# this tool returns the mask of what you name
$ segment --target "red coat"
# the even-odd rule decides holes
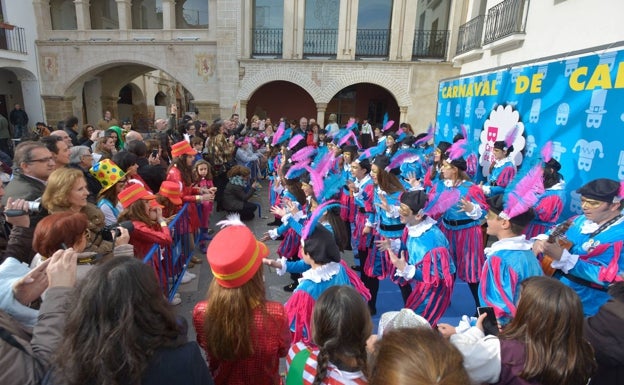
[[[200,227],[200,223],[199,218],[197,211],[196,199],[196,195],[199,195],[199,188],[189,185],[185,185],[181,174],[180,170],[174,166],[168,171],[166,180],[180,183],[183,187],[182,192],[182,201],[191,203],[188,207],[188,218],[190,227],[189,232],[194,232]]]
[[[143,259],[155,243],[161,246],[170,246],[172,243],[172,239],[169,228],[167,226],[161,227],[158,223],[151,226],[141,221],[132,221],[135,229],[130,234],[130,238],[129,243],[134,246],[134,253],[137,258]]]

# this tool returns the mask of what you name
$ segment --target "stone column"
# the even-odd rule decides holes
[[[316,121],[320,128],[324,128],[325,125],[324,120],[327,107],[327,103],[316,103],[317,114]]]
[[[34,20],[37,20],[36,24],[37,26],[39,36],[45,36],[47,31],[53,30],[52,29],[50,10],[50,5],[49,0],[33,0]]]
[[[96,125],[103,116],[102,99],[102,83],[100,77],[97,77],[84,83],[84,95],[86,115],[86,121]]]
[[[389,57],[389,61],[411,61],[416,23],[418,7],[413,5],[409,0],[395,0],[392,12]]]
[[[400,124],[407,121],[407,113],[408,107],[406,106],[399,106],[400,112],[400,116],[398,124]]]
[[[175,29],[175,0],[162,0],[163,16],[163,30],[170,30]]]
[[[248,100],[240,100],[239,103],[239,111],[238,111],[240,119],[243,120],[241,119],[247,118],[247,108]]]
[[[50,125],[55,127],[57,122],[64,120],[69,116],[73,115],[73,109],[72,104],[75,97],[51,96],[42,96],[44,106],[46,113],[46,117],[45,121]]]
[[[341,0],[339,10],[338,41],[337,60],[355,60],[357,26],[357,20],[359,0]]]
[[[118,15],[119,23],[119,30],[127,30],[132,28],[131,0],[116,0],[117,6]]]
[[[294,29],[295,27],[295,12],[297,0],[284,0],[284,8],[282,38],[282,53],[283,59],[292,59],[295,54],[295,40],[296,38]]]
[[[77,22],[77,30],[81,31],[82,30],[91,30],[90,9],[90,0],[74,0]]]
[[[39,87],[39,80],[32,78],[26,78],[18,76],[18,81],[20,82],[24,108],[29,116],[28,128],[32,128],[37,121],[42,121],[44,116]]]
[[[214,101],[200,100],[194,100],[193,103],[197,109],[199,113],[199,120],[206,120],[208,123],[210,125],[214,119],[221,118],[229,118],[230,116],[221,115],[220,107],[218,103]]]

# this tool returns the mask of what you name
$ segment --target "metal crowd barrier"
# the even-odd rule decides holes
[[[187,212],[189,203],[185,203],[182,208],[168,225],[170,231],[172,236],[172,244],[164,247],[155,244],[143,259],[143,262],[153,267],[158,280],[165,296],[171,301],[177,291],[189,261],[193,254],[198,238],[196,234],[190,232],[188,215]]]

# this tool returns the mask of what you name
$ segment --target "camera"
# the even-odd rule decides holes
[[[38,213],[41,209],[41,204],[39,198],[38,200],[32,201],[27,201],[28,211],[17,209],[4,210],[4,214],[8,217],[15,217],[25,215],[31,213],[29,214]]]
[[[127,228],[128,232],[133,232],[134,227],[131,221],[124,221],[122,222],[113,224],[106,226],[101,230],[100,234],[103,240],[110,241],[112,242],[116,238],[121,235],[121,231],[119,227]]]

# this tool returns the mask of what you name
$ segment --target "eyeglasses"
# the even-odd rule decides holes
[[[85,154],[81,155],[83,157],[90,157],[94,156],[90,153]]]
[[[38,162],[43,163],[47,163],[54,160],[54,158],[52,157],[46,157],[48,158],[34,159],[30,160],[28,163]]]
[[[445,169],[449,169],[453,167],[452,166],[450,163],[443,163],[441,167],[441,168]]]
[[[593,208],[597,208],[598,207],[605,202],[600,201],[596,200],[589,199],[581,197],[581,207]]]

